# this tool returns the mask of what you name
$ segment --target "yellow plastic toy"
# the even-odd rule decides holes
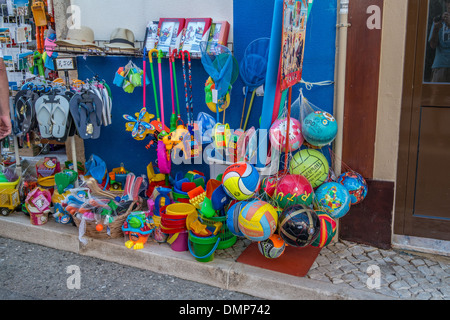
[[[215,148],[219,149],[226,148],[227,148],[229,142],[231,137],[231,133],[229,124],[221,124],[217,123],[213,129],[214,143]]]
[[[52,176],[44,177],[39,177],[37,180],[37,184],[42,187],[46,188],[50,188],[53,186],[55,186],[55,177],[53,174]]]
[[[206,191],[200,186],[199,186],[188,192],[189,200],[190,203],[197,209],[201,209],[202,204],[206,195]]]
[[[20,205],[20,201],[19,194],[18,190],[14,188],[12,189],[7,189],[5,188],[0,190],[0,211],[1,215],[6,216],[8,215],[15,209]]]
[[[206,82],[205,85],[205,101],[208,107],[212,112],[216,113],[217,111],[216,103],[213,102],[212,95],[212,90],[215,89],[215,84],[212,79],[213,78],[209,77]],[[226,96],[224,104],[220,107],[219,108],[219,112],[221,112],[228,108],[230,104],[230,96],[229,91]]]
[[[45,5],[43,1],[38,1],[34,0],[32,4],[31,9],[33,16],[35,25],[40,27],[42,26],[46,26],[48,23],[46,11],[45,9]]]
[[[140,141],[145,139],[148,134],[154,134],[155,130],[146,129],[142,134],[138,134],[133,138],[136,140]],[[142,122],[151,123],[151,121],[155,116],[146,112],[143,117],[140,121]],[[131,132],[132,132],[134,127],[137,124],[134,122],[127,122],[125,123],[126,131]],[[136,118],[139,118],[139,113],[135,113]]]
[[[165,174],[160,174],[162,173],[155,174],[152,163],[150,162],[147,167],[147,175],[149,182],[149,183],[154,182],[159,182],[165,180]]]
[[[208,228],[208,225],[201,222],[199,218],[198,212],[196,210],[192,212],[186,217],[186,226],[188,230],[193,232],[195,235],[200,236],[209,236],[213,234],[216,235],[222,227],[222,223],[218,222],[214,223],[214,230],[211,231],[211,228]]]

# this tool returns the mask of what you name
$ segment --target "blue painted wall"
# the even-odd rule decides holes
[[[125,131],[125,121],[121,116],[126,113],[131,115],[139,111],[143,103],[143,88],[138,88],[131,94],[126,93],[120,88],[113,85],[114,74],[118,68],[127,64],[130,58],[126,57],[78,57],[79,79],[86,79],[96,75],[106,80],[112,89],[113,101],[112,126],[102,127],[102,134],[98,140],[85,140],[86,159],[92,154],[100,156],[106,163],[109,170],[119,166],[123,162],[126,168],[136,174],[146,174],[146,165],[157,158],[155,149],[147,150],[145,146],[149,140],[137,141],[131,138],[131,134]],[[336,1],[322,0],[315,0],[308,20],[303,71],[303,80],[311,82],[334,80],[336,23],[337,5]],[[273,0],[248,0],[244,1],[234,0],[234,9],[233,34],[234,41],[233,45],[234,55],[239,63],[242,59],[244,50],[251,41],[261,37],[270,37],[273,8]],[[194,59],[192,65],[194,119],[200,111],[211,113],[204,102],[204,84],[208,77],[199,59]],[[296,85],[293,91],[293,101],[298,98],[298,89],[303,87],[303,93],[312,103],[329,112],[333,112],[334,85],[315,87],[309,91],[302,85]],[[239,127],[244,97],[242,80],[238,78],[233,87],[231,97],[231,105],[226,114],[226,120],[233,129]],[[166,125],[168,125],[172,107],[168,59],[162,60],[162,71],[164,94],[164,105]],[[180,60],[176,60],[177,80],[182,120],[186,120],[182,66]],[[258,127],[262,107],[263,97],[256,97],[254,102],[248,127],[253,126]],[[197,165],[172,165],[172,173],[179,171],[186,172],[193,169],[204,172],[209,179],[209,168],[207,164]],[[152,85],[147,85],[147,109],[154,114],[155,108]],[[154,61],[155,79],[158,84],[158,71],[156,58]],[[142,67],[142,59],[133,59],[134,63]],[[147,69],[150,77],[150,67],[147,59]]]

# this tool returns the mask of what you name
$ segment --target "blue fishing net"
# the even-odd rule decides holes
[[[248,45],[244,53],[244,56],[240,64],[239,68],[239,72],[242,80],[249,91],[252,91],[260,86],[264,84],[265,81],[267,68],[269,51],[270,38],[261,38],[253,41]]]
[[[230,50],[225,46],[216,43],[204,41],[200,43],[201,59],[202,64],[205,70],[215,83],[215,88],[218,92],[218,99],[224,98],[228,91],[230,86],[236,79],[239,72],[239,67]]]

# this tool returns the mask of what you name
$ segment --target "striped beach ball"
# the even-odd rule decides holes
[[[250,202],[244,206],[239,215],[238,222],[239,229],[245,237],[253,241],[262,241],[268,239],[272,235],[273,235],[277,228],[278,214],[275,208],[270,204],[264,201],[256,200]]]
[[[311,244],[311,246],[316,247],[322,248],[330,244],[336,234],[337,224],[335,220],[329,215],[323,211],[316,211],[319,218],[320,224],[320,232],[318,237]]]
[[[259,173],[253,165],[246,163],[238,163],[232,165],[227,168],[223,174],[222,178],[222,182],[225,192],[232,198],[236,200],[246,200],[253,196],[259,187],[260,179]]]
[[[226,221],[228,228],[230,232],[237,236],[244,236],[240,230],[239,229],[238,220],[240,213],[242,209],[248,202],[246,201],[239,201],[230,206],[228,210],[227,211],[227,221]]]

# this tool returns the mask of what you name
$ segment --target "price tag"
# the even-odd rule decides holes
[[[67,58],[56,58],[54,61],[55,67],[57,71],[61,71],[74,70],[76,69],[76,62],[75,58],[71,57]]]
[[[218,100],[218,90],[214,89],[211,90],[212,96],[212,102],[216,104],[217,104]]]

